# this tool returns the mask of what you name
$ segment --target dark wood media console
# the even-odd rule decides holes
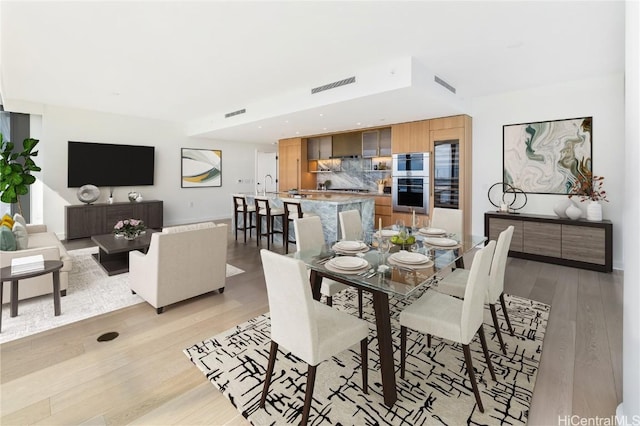
[[[70,205],[65,207],[65,231],[67,240],[82,238],[88,238],[94,235],[106,234],[113,231],[113,227],[119,220],[132,218],[143,220],[145,224],[148,228],[159,229],[163,228],[163,201],[151,200],[150,201],[132,202],[125,202],[109,204],[104,203],[83,205]]]
[[[573,220],[560,218],[553,216],[518,214],[512,214],[497,212],[486,212],[485,217],[485,235],[490,239],[497,240],[499,233],[512,224],[515,228],[509,252],[509,256],[544,262],[604,272],[612,272],[612,223],[608,220],[594,222],[585,220]]]

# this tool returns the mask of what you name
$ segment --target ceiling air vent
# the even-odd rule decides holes
[[[225,114],[225,118],[229,118],[234,116],[246,113],[246,109],[243,108],[243,109],[228,113]]]
[[[456,89],[448,83],[437,76],[435,76],[434,79],[434,81],[444,87],[448,90],[455,94],[456,93]]]
[[[334,82],[321,86],[314,88],[311,89],[311,94],[313,94],[324,91],[336,88],[345,85],[355,83],[356,79],[355,76],[338,81]]]

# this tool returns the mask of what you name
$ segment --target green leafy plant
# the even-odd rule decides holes
[[[28,194],[30,185],[34,183],[36,179],[31,173],[41,171],[41,168],[36,165],[32,158],[38,155],[38,151],[33,151],[39,141],[32,138],[25,139],[23,143],[23,151],[16,150],[15,144],[7,140],[4,140],[0,132],[0,201],[11,204],[17,203],[21,215],[22,209],[19,196]]]

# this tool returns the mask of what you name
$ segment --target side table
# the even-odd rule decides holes
[[[18,315],[18,286],[19,280],[26,279],[50,273],[53,273],[53,289],[54,311],[55,316],[59,316],[61,312],[60,301],[60,289],[59,272],[63,265],[63,262],[59,260],[48,260],[44,262],[44,268],[39,270],[16,274],[11,274],[11,266],[0,268],[0,307],[3,302],[3,286],[5,281],[11,282],[10,301],[10,316],[14,317]],[[0,310],[0,331],[1,333],[2,316]]]

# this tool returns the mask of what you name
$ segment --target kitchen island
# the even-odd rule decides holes
[[[357,209],[362,219],[363,229],[367,231],[373,231],[374,223],[375,201],[374,197],[355,193],[351,194],[344,194],[328,193],[320,191],[314,191],[295,196],[286,192],[272,193],[266,193],[272,207],[283,208],[284,201],[299,202],[304,212],[312,212],[318,215],[322,222],[325,241],[331,243],[340,240],[339,212]],[[253,205],[256,193],[244,193],[248,204]],[[295,239],[294,228],[290,225],[290,240]],[[281,230],[283,225],[276,220],[276,228]]]

